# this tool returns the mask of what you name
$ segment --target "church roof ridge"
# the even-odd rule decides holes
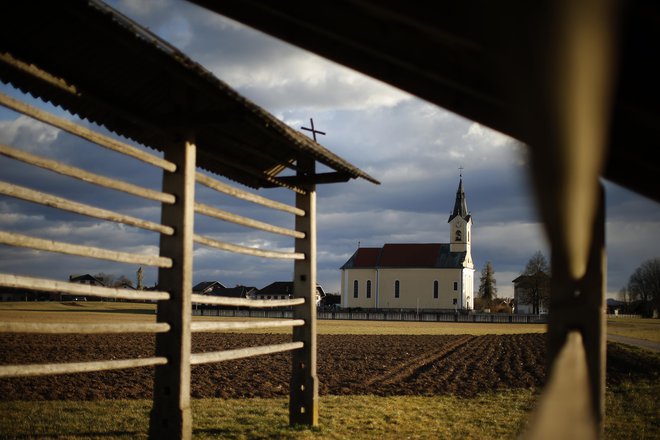
[[[414,267],[437,268],[461,268],[467,252],[451,252],[449,243],[386,243],[382,247],[372,248],[359,247],[340,269],[359,268],[397,268]]]

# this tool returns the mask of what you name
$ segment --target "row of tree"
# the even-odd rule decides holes
[[[660,258],[653,258],[642,263],[629,278],[627,285],[620,290],[619,295],[623,302],[632,312],[649,317],[660,312]],[[517,283],[521,288],[517,299],[520,303],[531,304],[533,313],[537,314],[541,309],[549,307],[551,271],[548,261],[541,251],[537,251],[527,263],[524,270],[517,279]],[[487,261],[481,272],[479,291],[479,308],[492,308],[497,297],[495,274],[492,263]]]

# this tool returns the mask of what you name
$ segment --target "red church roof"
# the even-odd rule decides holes
[[[357,268],[383,268],[387,267],[410,268],[461,268],[465,258],[466,252],[450,252],[450,245],[438,243],[420,243],[418,244],[386,244],[381,248],[358,248],[351,258],[343,265],[340,269]]]

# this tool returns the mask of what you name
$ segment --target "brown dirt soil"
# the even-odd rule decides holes
[[[318,373],[320,394],[347,395],[351,394],[400,395],[428,395],[453,394],[464,396],[506,388],[532,387],[542,385],[545,375],[545,336],[540,334],[474,336],[464,335],[377,335],[318,335]],[[0,339],[0,364],[17,364],[122,359],[153,356],[155,337],[151,335],[37,335],[1,334]],[[0,400],[48,400],[151,399],[154,368],[148,367],[85,374],[22,378],[0,379]],[[220,397],[225,398],[287,396],[290,370],[290,352],[192,367],[191,393],[194,398]],[[285,342],[290,341],[290,335],[260,334],[193,334],[193,353]],[[616,349],[608,351],[608,380],[618,381],[649,371],[658,371],[659,365],[644,365],[644,357],[637,358],[624,351]]]

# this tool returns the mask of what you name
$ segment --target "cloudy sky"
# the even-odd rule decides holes
[[[320,143],[383,182],[380,186],[361,181],[322,186],[318,189],[318,280],[328,292],[339,291],[340,267],[360,245],[366,248],[394,242],[449,242],[448,214],[452,209],[461,166],[468,207],[473,216],[473,256],[478,276],[486,261],[492,261],[500,297],[512,296],[512,282],[535,251],[549,252],[528,186],[525,148],[516,141],[389,86],[222,17],[178,0],[136,1],[111,1],[111,5],[179,48],[224,81],[295,129],[308,125],[310,117],[327,136],[319,136]],[[643,260],[660,256],[660,205],[607,182],[608,295],[613,297]],[[157,252],[157,235],[44,208],[0,196],[0,228],[51,239],[149,254]],[[120,159],[114,153],[101,151],[78,139],[0,107],[0,142],[45,156],[66,157],[67,163],[158,189],[160,180],[158,171]],[[158,203],[144,202],[134,197],[72,183],[69,179],[0,157],[1,179],[112,209],[146,219],[159,220]],[[194,282],[217,280],[228,286],[239,284],[263,287],[273,281],[291,279],[292,263],[237,256],[196,246]],[[104,272],[134,278],[137,267],[0,246],[0,270],[65,280],[71,274]],[[292,243],[198,216],[195,224],[200,232],[240,244],[287,249]],[[259,217],[254,207],[212,195],[198,186],[201,201],[235,208],[238,212]],[[77,119],[3,85],[0,90],[73,120]],[[266,190],[263,195],[291,202],[291,196],[278,190]],[[292,221],[268,213],[263,219],[291,227]],[[156,282],[156,271],[148,268],[144,281],[150,286]]]

